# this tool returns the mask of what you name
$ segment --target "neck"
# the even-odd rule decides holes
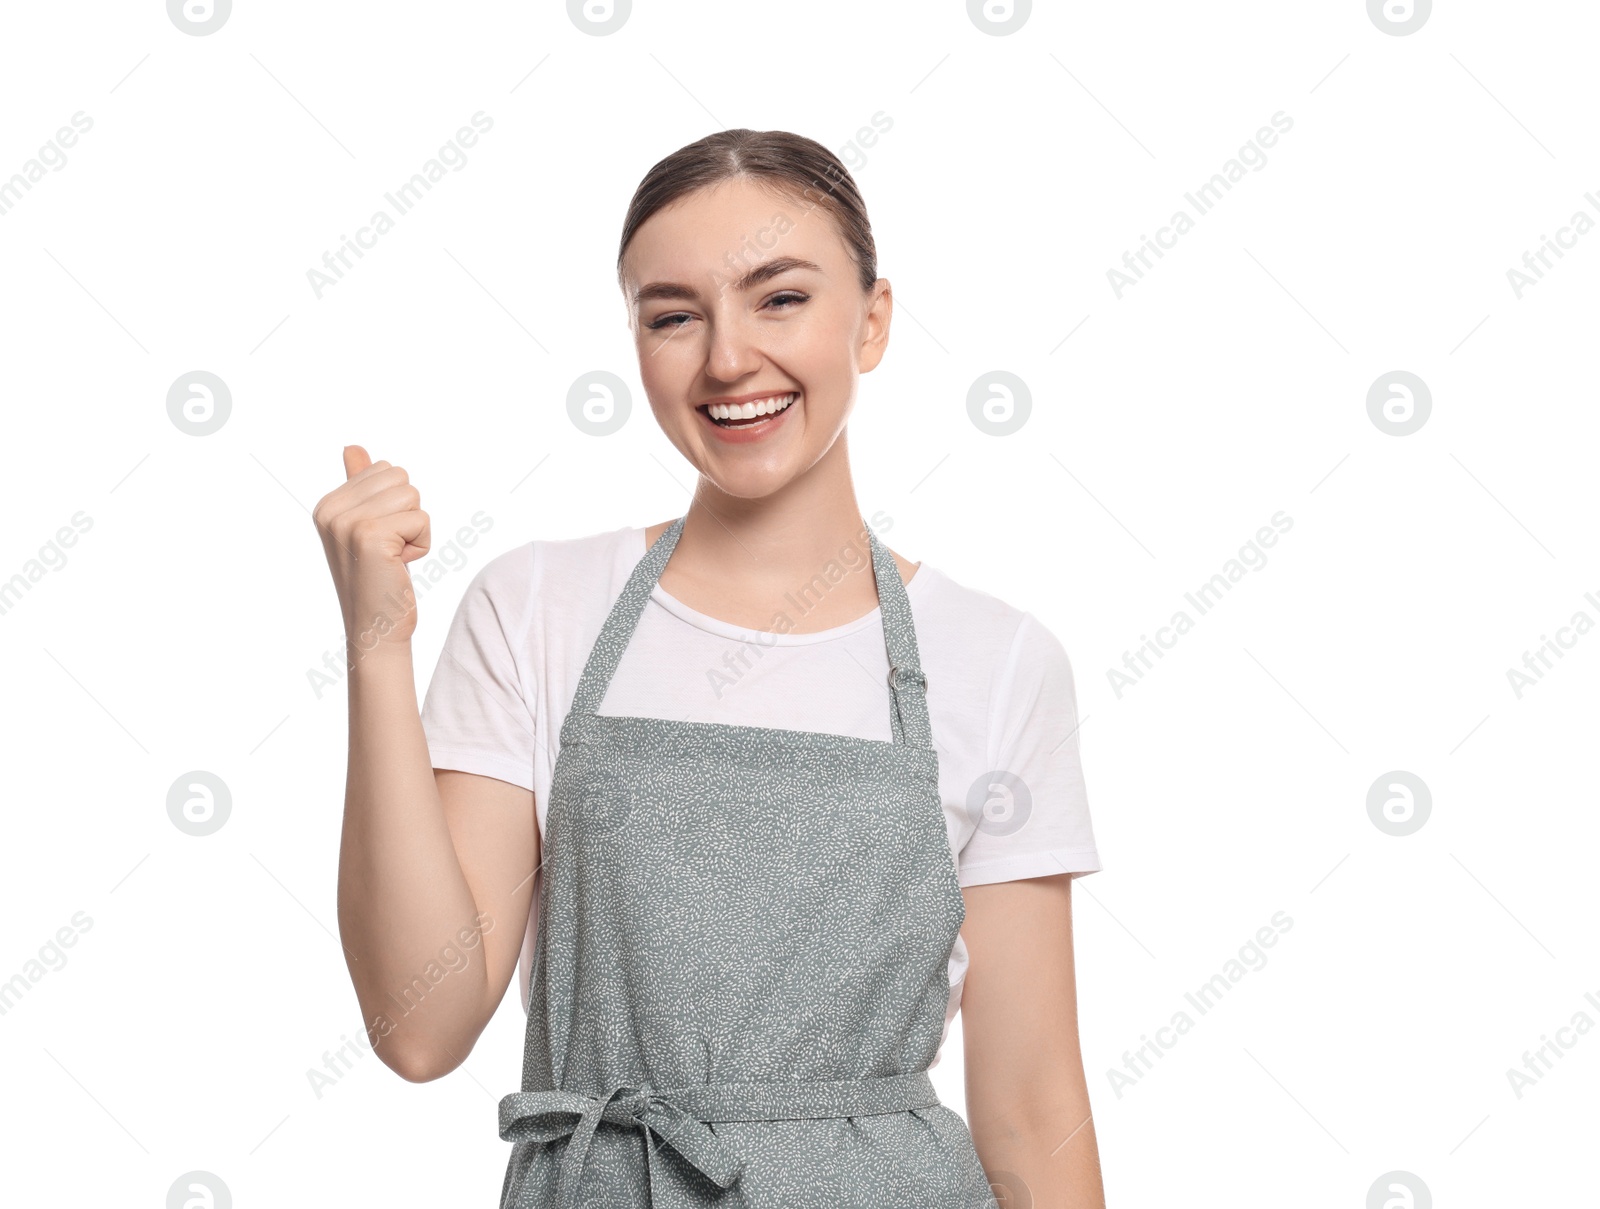
[[[865,524],[851,481],[845,433],[841,435],[825,456],[779,491],[757,499],[734,497],[702,477],[686,515],[681,536],[660,580],[663,589],[701,611],[735,623],[767,628],[775,617],[782,614],[796,632],[815,631],[842,624],[871,610],[879,603]]]

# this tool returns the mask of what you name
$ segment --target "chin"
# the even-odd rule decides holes
[[[714,473],[717,468],[701,469],[700,473],[719,493],[731,498],[745,500],[758,500],[775,494],[793,482],[795,475],[780,473],[740,473],[731,475]]]

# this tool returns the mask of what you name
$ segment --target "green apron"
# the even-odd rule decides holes
[[[939,1100],[926,1071],[941,1042],[949,993],[947,963],[965,913],[938,789],[938,768],[910,604],[894,559],[866,525],[889,662],[890,742],[820,732],[598,714],[606,689],[685,523],[681,516],[649,547],[624,586],[588,658],[565,722],[550,789],[521,1088],[499,1102],[499,1137],[512,1143],[500,1209],[991,1209],[995,1204],[965,1120]]]

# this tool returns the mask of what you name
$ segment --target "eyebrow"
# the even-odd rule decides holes
[[[776,258],[756,266],[728,285],[733,289],[742,292],[793,269],[799,269],[822,272],[820,266],[802,258],[789,256]],[[636,292],[634,299],[636,305],[649,300],[697,300],[700,294],[691,287],[673,282],[657,282],[646,285]]]

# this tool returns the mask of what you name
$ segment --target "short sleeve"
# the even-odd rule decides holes
[[[1068,873],[1077,876],[1102,869],[1091,824],[1080,755],[1074,676],[1067,653],[1056,637],[1030,614],[1023,614],[996,687],[989,714],[991,764],[982,821],[961,850],[957,868],[962,887]]]
[[[471,581],[454,614],[425,697],[420,715],[433,767],[486,775],[533,791],[536,728],[530,703],[534,696],[524,668],[525,643],[531,600],[531,543],[490,560]]]

